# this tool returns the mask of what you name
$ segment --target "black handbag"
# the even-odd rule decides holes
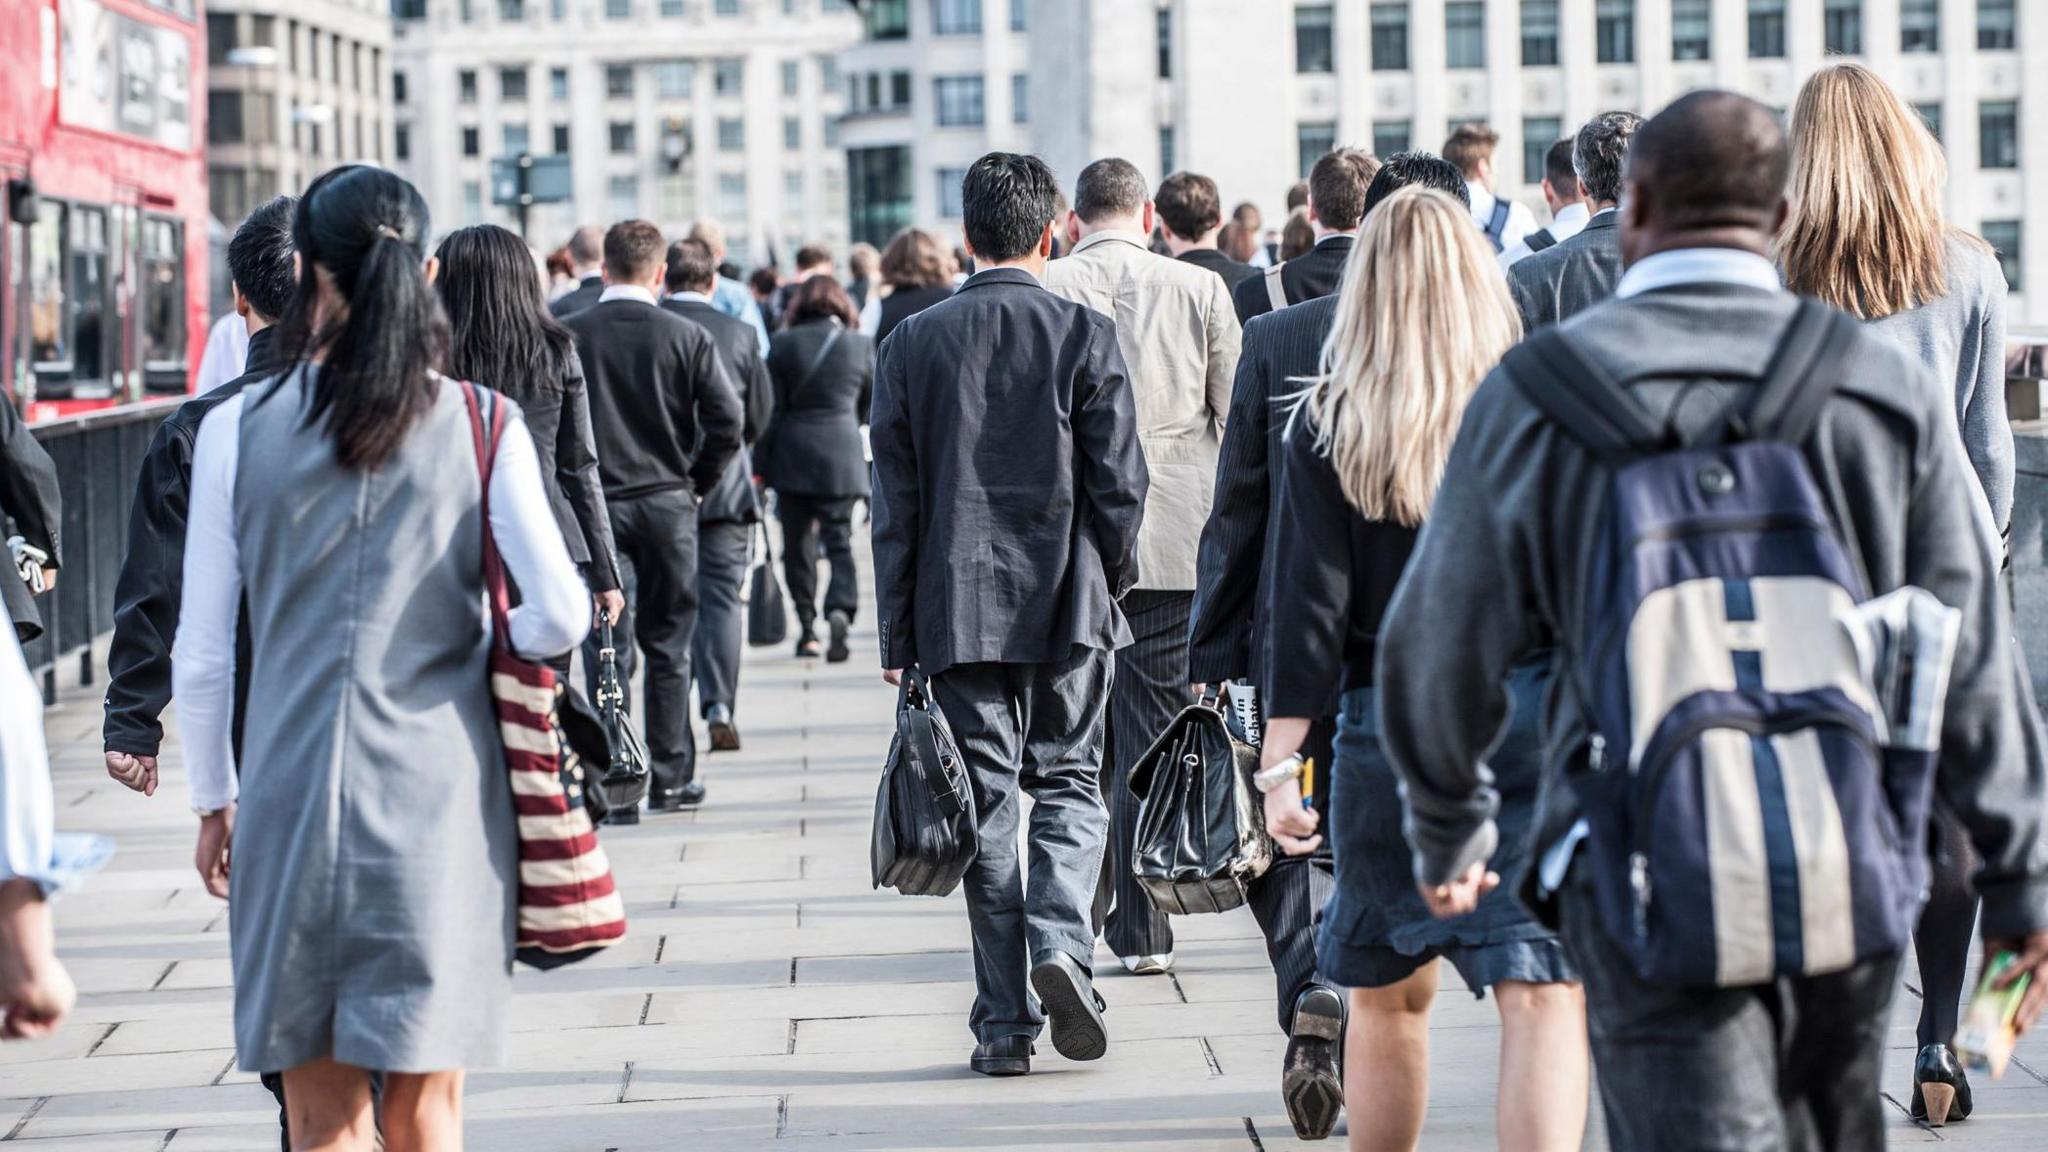
[[[1141,802],[1131,864],[1133,873],[1157,910],[1176,915],[1226,912],[1246,902],[1246,886],[1271,867],[1276,850],[1264,827],[1262,798],[1251,782],[1260,758],[1257,750],[1233,737],[1215,698],[1206,697],[1183,710],[1138,761],[1129,776],[1129,789]]]
[[[899,697],[897,728],[877,794],[871,849],[873,886],[895,888],[904,895],[946,896],[953,892],[978,853],[977,815],[966,769],[947,723],[932,700],[927,678],[915,668],[904,671]]]
[[[640,805],[649,790],[649,765],[646,747],[626,707],[624,688],[618,672],[612,622],[601,619],[596,693],[599,719],[609,753],[598,782],[599,801],[607,811],[609,822],[616,824],[638,823]]]
[[[776,570],[772,548],[765,521],[758,526],[761,544],[760,562],[751,571],[748,595],[748,643],[754,647],[769,647],[782,644],[788,639],[788,615],[782,585]]]

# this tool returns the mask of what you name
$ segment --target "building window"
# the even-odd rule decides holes
[[[2015,27],[2015,0],[1978,0],[1977,45],[1981,51],[2006,51],[2014,49],[2016,44]]]
[[[718,147],[720,151],[734,153],[743,152],[745,148],[745,121],[737,117],[720,117],[716,126]]]
[[[782,92],[785,97],[794,97],[799,94],[801,83],[800,62],[795,60],[786,60],[781,63],[781,84]]]
[[[1477,69],[1486,67],[1485,40],[1485,4],[1476,0],[1462,0],[1445,4],[1446,67],[1453,69]]]
[[[803,212],[805,197],[805,179],[802,171],[787,171],[784,176],[784,209],[786,215],[797,216]]]
[[[783,121],[783,134],[785,151],[800,151],[802,144],[802,133],[801,120],[796,117],[785,117]]]
[[[1021,125],[1030,123],[1029,94],[1029,76],[1025,73],[1017,73],[1012,75],[1012,123]]]
[[[635,125],[629,121],[613,121],[608,124],[609,151],[615,155],[632,155],[635,150]]]
[[[564,123],[557,123],[552,126],[552,152],[557,155],[567,155],[571,150],[570,124]]]
[[[1562,119],[1555,117],[1525,118],[1523,122],[1523,182],[1534,186],[1544,179],[1549,150],[1563,137],[1564,129]]]
[[[633,95],[634,85],[633,69],[631,65],[611,64],[604,68],[607,97],[616,99],[629,98]]]
[[[747,179],[744,173],[721,173],[718,178],[718,214],[729,225],[736,221],[744,222],[748,215]]]
[[[1941,142],[1943,134],[1943,123],[1942,104],[1938,103],[1914,104],[1914,110],[1937,143]]]
[[[459,102],[466,104],[472,104],[476,102],[478,97],[478,82],[477,73],[470,69],[463,69],[458,72],[458,84]]]
[[[1157,65],[1156,71],[1159,78],[1168,79],[1172,77],[1172,9],[1163,7],[1157,10],[1155,22]]]
[[[628,20],[632,17],[631,0],[605,0],[605,16],[607,20],[620,21]]]
[[[1294,13],[1295,57],[1297,73],[1314,74],[1333,72],[1333,7],[1328,4],[1302,4],[1296,6]]]
[[[392,82],[393,104],[402,105],[407,104],[408,92],[406,74],[402,72],[394,72]]]
[[[1298,153],[1298,167],[1301,178],[1306,178],[1318,160],[1335,149],[1336,139],[1336,125],[1332,122],[1311,122],[1298,125],[1297,135]]]
[[[1176,133],[1173,125],[1163,125],[1159,131],[1160,166],[1159,171],[1171,173],[1177,169],[1177,158]]]
[[[871,0],[861,9],[865,36],[870,40],[895,40],[906,39],[909,33],[908,0]]]
[[[525,20],[525,0],[498,0],[497,8],[500,22],[519,22]]]
[[[715,0],[714,7],[714,14],[718,16],[733,17],[741,14],[740,0]]]
[[[889,73],[888,101],[886,107],[899,110],[908,108],[911,102],[911,75],[906,69]]]
[[[1900,0],[1899,14],[1900,30],[1900,50],[1904,53],[1936,53],[1940,50],[1939,27],[1939,0]]]
[[[2022,235],[2021,222],[2016,220],[1986,221],[1981,224],[1981,236],[1995,249],[2010,292],[2017,294],[2023,290],[2020,259]]]
[[[1371,128],[1374,154],[1382,158],[1409,150],[1412,134],[1411,121],[1373,121]]]
[[[1672,56],[1675,61],[1702,61],[1710,58],[1712,22],[1711,18],[1712,0],[1672,0]],[[1755,16],[1751,16],[1753,37]]]
[[[1375,71],[1400,71],[1408,69],[1408,4],[1404,1],[1395,3],[1375,3],[1370,8],[1371,65]]]
[[[718,96],[741,96],[744,86],[744,60],[740,58],[721,58],[714,61],[714,93]]]
[[[665,220],[686,220],[695,215],[694,179],[683,175],[672,175],[656,179],[657,206],[660,214]]]
[[[215,66],[226,65],[229,54],[237,47],[237,36],[236,15],[231,13],[208,13],[206,19],[208,50],[208,63]]]
[[[241,143],[245,138],[245,126],[243,108],[243,93],[237,90],[215,89],[208,92],[208,143],[229,144]]]
[[[1987,169],[2012,169],[2019,167],[2018,118],[2018,104],[2013,101],[1988,101],[1980,104],[1980,167]]]
[[[687,60],[665,60],[652,65],[657,98],[664,100],[681,100],[690,98],[694,82],[694,63]]]
[[[638,178],[633,175],[615,175],[608,178],[607,199],[610,217],[615,220],[633,219],[638,214],[639,200]]]
[[[684,0],[660,0],[658,11],[660,16],[666,18],[681,18],[687,15],[687,6]]]
[[[473,226],[483,221],[484,210],[483,189],[480,181],[470,180],[462,182],[463,215],[465,224]]]
[[[524,66],[500,68],[499,73],[500,96],[503,100],[523,102],[528,98],[528,70]]]
[[[913,174],[910,147],[898,146],[855,148],[847,150],[848,212],[851,240],[883,246],[900,230],[911,225],[914,219]]]
[[[1776,59],[1785,57],[1786,13],[1785,0],[1748,0],[1748,56],[1753,59]]]
[[[981,126],[984,122],[984,88],[982,76],[943,76],[934,78],[935,113],[934,120],[937,125],[943,127]]]
[[[556,67],[550,69],[550,94],[552,99],[558,102],[566,102],[569,98],[569,76],[566,68]]]
[[[423,20],[426,15],[426,0],[392,0],[392,17],[397,20]]]
[[[836,57],[828,55],[818,57],[820,87],[826,94],[840,87],[840,71]]]
[[[410,160],[410,126],[406,124],[399,124],[394,126],[394,159],[403,162]]]
[[[530,143],[529,126],[523,123],[506,123],[501,127],[502,139],[502,155],[517,156],[529,151]]]
[[[1028,13],[1030,0],[1009,0],[1009,27],[1012,32],[1023,32],[1028,31],[1029,21]]]
[[[1824,48],[1829,54],[1857,55],[1863,52],[1863,0],[1825,0],[1824,15]]]
[[[462,155],[466,157],[477,157],[481,153],[479,128],[475,126],[464,126],[461,130],[461,147]]]
[[[1558,61],[1559,14],[1557,0],[1521,0],[1521,58],[1524,67],[1555,66]]]
[[[966,173],[964,169],[942,168],[936,171],[938,215],[942,218],[952,220],[960,219],[963,214],[963,186]]]
[[[1633,63],[1635,59],[1635,0],[1596,0],[1596,60],[1600,63]]]
[[[982,31],[982,0],[932,0],[934,31],[936,35],[979,35]]]

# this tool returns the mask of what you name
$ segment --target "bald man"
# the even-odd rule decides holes
[[[1803,962],[1798,902],[1752,899],[1730,909],[1771,916],[1756,974],[1699,986],[1645,979],[1626,949],[1630,884],[1602,832],[1583,823],[1574,784],[1585,784],[1591,739],[1579,689],[1553,693],[1537,860],[1522,893],[1556,924],[1582,979],[1612,1149],[1768,1151],[1883,1148],[1887,1127],[1878,1084],[1900,955],[1891,939],[1850,962]],[[1498,796],[1481,763],[1506,715],[1502,682],[1518,660],[1554,648],[1562,685],[1592,685],[1586,581],[1606,550],[1612,475],[1582,444],[1595,430],[1556,422],[1532,397],[1553,395],[1517,350],[1482,384],[1465,413],[1429,523],[1382,628],[1378,675],[1383,745],[1400,775],[1418,885],[1438,914],[1459,914],[1500,878],[1487,873]],[[1799,444],[1844,550],[1878,595],[1917,585],[1962,614],[1940,736],[1934,789],[1967,829],[1985,864],[1977,878],[1986,948],[2016,951],[2034,982],[2022,1015],[2037,1017],[2048,985],[2048,844],[2043,844],[2044,758],[2039,720],[2014,648],[1993,533],[1981,526],[1969,462],[1953,429],[1952,399],[1925,368],[1858,326],[1821,315],[1833,353],[1808,360],[1799,387],[1829,390],[1808,433],[1785,433]],[[1757,103],[1724,91],[1686,95],[1639,128],[1629,151],[1619,225],[1623,272],[1614,296],[1540,336],[1583,358],[1614,396],[1691,442],[1751,400],[1800,304],[1782,289],[1768,253],[1786,215],[1787,141],[1775,115]],[[1726,648],[1694,653],[1697,635],[1673,636],[1669,658],[1729,662]],[[1545,1078],[1572,1059],[1568,1042],[1546,1047]],[[1776,618],[1752,642],[1768,646],[1798,622]],[[1622,458],[1657,451],[1624,436]]]
[[[576,229],[567,245],[573,275],[579,280],[578,285],[549,304],[551,313],[559,320],[596,304],[604,289],[602,270],[602,248],[604,233],[602,229],[586,225]]]

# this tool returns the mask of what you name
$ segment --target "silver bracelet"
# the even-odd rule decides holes
[[[1253,784],[1261,794],[1269,794],[1287,782],[1300,779],[1304,773],[1305,759],[1298,753],[1270,767],[1259,770],[1253,776]]]

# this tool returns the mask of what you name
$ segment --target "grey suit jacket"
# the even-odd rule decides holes
[[[1617,211],[1609,210],[1595,215],[1580,233],[1552,247],[1515,263],[1507,272],[1510,289],[1520,311],[1526,332],[1561,322],[1613,296],[1622,272]]]

